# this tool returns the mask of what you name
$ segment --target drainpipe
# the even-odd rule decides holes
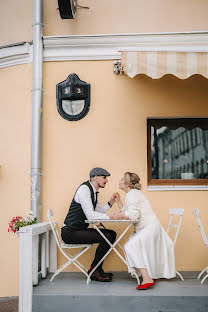
[[[43,5],[42,0],[33,0],[33,76],[32,99],[32,136],[31,159],[31,209],[33,213],[38,219],[39,222],[41,222],[41,164],[41,133],[42,127],[41,123],[42,119],[42,73],[43,51],[42,30],[43,25],[42,23]]]

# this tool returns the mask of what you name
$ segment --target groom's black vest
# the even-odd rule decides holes
[[[89,224],[84,222],[87,220],[86,216],[80,204],[76,202],[75,203],[74,197],[69,208],[69,210],[64,222],[65,225],[73,231],[79,230],[83,230],[87,229]],[[93,207],[95,209],[97,202],[95,201],[93,188],[92,187],[88,180],[87,182],[82,183],[80,186],[82,185],[86,185],[88,186],[90,190]],[[75,198],[76,193],[76,191],[74,196]]]

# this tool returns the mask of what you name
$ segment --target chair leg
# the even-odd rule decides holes
[[[208,274],[206,274],[202,280],[201,283],[202,285],[203,283],[208,276]],[[208,271],[207,270],[207,272],[208,272]]]
[[[52,277],[50,281],[51,283],[55,277],[56,276],[64,269],[71,264],[73,264],[82,272],[88,277],[87,270],[77,259],[79,257],[90,248],[88,247],[86,248],[84,248],[74,256],[72,257],[68,251],[66,249],[65,251],[61,250],[63,255],[69,260],[57,270]]]
[[[82,267],[85,272],[88,272],[88,269],[81,264],[78,260],[73,261],[75,262],[81,267]]]
[[[183,282],[184,280],[181,274],[177,271],[176,270],[176,274],[180,277]]]
[[[208,267],[206,267],[206,268],[202,270],[198,276],[198,279],[200,279],[201,275],[208,270]]]
[[[73,264],[78,268],[88,277],[88,272],[87,274],[88,270],[76,259],[79,257],[89,249],[91,247],[86,247],[84,248],[73,257],[67,252],[70,257],[72,257],[71,259]]]
[[[85,274],[87,278],[89,275],[89,274],[76,263],[76,261],[75,261],[71,263],[73,263],[82,273],[83,271],[83,274]]]
[[[138,285],[140,285],[140,280],[137,273],[135,272],[134,272],[131,274],[133,278],[134,276],[137,280]]]
[[[63,269],[64,269],[73,262],[71,261],[72,260],[68,261],[57,270],[54,274],[50,280],[51,283],[57,274],[58,275]]]
[[[73,260],[69,261],[68,261],[55,272],[50,281],[51,283],[55,277],[64,269],[71,264],[73,264],[82,272],[88,277],[87,271],[86,271],[75,262],[79,262],[76,260],[71,259]]]
[[[81,264],[76,258],[74,261],[75,262],[81,267],[86,271],[84,272],[88,272],[88,269]],[[69,256],[70,258],[71,256],[69,252],[65,250],[65,251]],[[76,257],[76,256],[77,255],[73,256]],[[89,249],[88,247],[87,249]],[[78,252],[78,254],[79,254],[79,253]]]

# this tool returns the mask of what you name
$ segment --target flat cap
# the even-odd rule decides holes
[[[110,173],[106,170],[105,169],[96,167],[97,168],[93,168],[90,172],[90,178],[93,178],[95,176],[110,176]]]

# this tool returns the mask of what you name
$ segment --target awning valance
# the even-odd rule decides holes
[[[208,52],[183,52],[161,51],[121,51],[121,64],[123,67],[124,71],[128,76],[132,78],[139,74],[144,74],[154,79],[158,79],[167,74],[172,74],[176,76],[181,79],[185,79],[195,74],[198,74],[208,78]]]

